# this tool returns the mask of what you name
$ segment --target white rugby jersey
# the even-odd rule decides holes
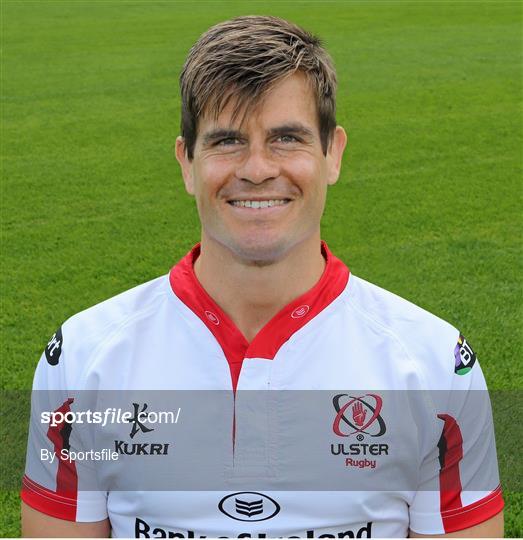
[[[355,276],[322,244],[326,267],[318,284],[284,308],[249,342],[199,284],[192,268],[200,250],[198,245],[167,274],[73,316],[52,336],[36,369],[26,467],[21,496],[27,504],[48,515],[80,523],[110,518],[113,536],[155,538],[245,537],[405,537],[410,529],[421,534],[439,534],[465,529],[491,518],[503,508],[489,399],[473,400],[475,393],[485,396],[485,382],[474,352],[457,329],[418,307]],[[154,409],[152,396],[146,404],[134,396],[143,390],[184,397],[206,392],[205,412],[180,407],[182,421],[172,429],[172,441],[149,416],[136,414]],[[99,397],[113,391],[127,404],[128,423],[93,424],[86,433],[85,425],[64,415],[81,411],[83,391]],[[94,448],[116,458],[102,463],[87,452]],[[65,413],[52,424],[40,415],[42,410]]]

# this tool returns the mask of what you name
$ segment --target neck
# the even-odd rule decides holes
[[[320,232],[296,246],[280,260],[264,266],[253,265],[239,259],[227,248],[202,235],[201,253],[194,266],[197,278],[207,292],[231,319],[249,342],[284,306],[313,287],[321,277],[325,266],[325,261],[320,250]]]

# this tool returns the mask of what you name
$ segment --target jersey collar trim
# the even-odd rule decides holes
[[[326,260],[326,265],[320,280],[308,291],[287,305],[279,312],[260,330],[250,344],[233,322],[208,294],[199,282],[194,272],[194,264],[200,253],[200,244],[196,245],[184,258],[171,269],[169,277],[171,287],[175,295],[206,325],[220,345],[230,366],[234,389],[237,382],[243,358],[254,358],[273,359],[283,344],[295,333],[314,318],[338,297],[346,287],[350,273],[348,268],[330,252],[325,242],[321,242],[322,253]]]

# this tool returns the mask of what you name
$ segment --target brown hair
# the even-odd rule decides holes
[[[237,117],[240,111],[246,112],[258,103],[263,95],[277,82],[297,71],[303,72],[308,79],[315,95],[322,149],[326,153],[336,126],[335,113],[336,75],[332,61],[319,39],[296,25],[285,20],[270,16],[242,16],[216,25],[207,30],[190,50],[180,77],[181,99],[181,133],[184,138],[188,159],[193,158],[199,118],[204,114],[218,116],[233,97],[235,101],[235,111],[233,117]]]

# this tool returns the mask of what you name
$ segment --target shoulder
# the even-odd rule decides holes
[[[86,373],[96,360],[98,353],[125,334],[135,335],[140,332],[140,325],[154,324],[153,319],[162,314],[162,306],[168,301],[170,289],[168,276],[165,275],[130,289],[76,314],[64,322],[50,339],[45,349],[37,370],[37,378],[40,372],[49,372],[49,378],[60,380],[59,384],[69,388],[82,388]]]
[[[454,373],[456,349],[460,336],[459,330],[441,318],[397,295],[351,274],[345,294],[347,304],[362,325],[369,327],[395,344],[395,348],[400,348],[417,372],[421,374],[427,386],[434,387],[435,379],[444,386],[448,385]]]
[[[71,334],[81,334],[82,338],[88,340],[93,337],[98,340],[103,337],[109,335],[117,329],[130,325],[150,315],[165,299],[169,291],[168,276],[162,276],[132,288],[76,314],[63,324],[63,329]]]
[[[364,316],[375,321],[375,323],[401,334],[408,332],[409,336],[413,338],[412,332],[416,329],[416,334],[430,331],[432,336],[436,332],[443,335],[450,334],[453,338],[457,331],[454,327],[444,320],[415,304],[395,294],[354,275],[351,275],[346,297],[350,304]]]

